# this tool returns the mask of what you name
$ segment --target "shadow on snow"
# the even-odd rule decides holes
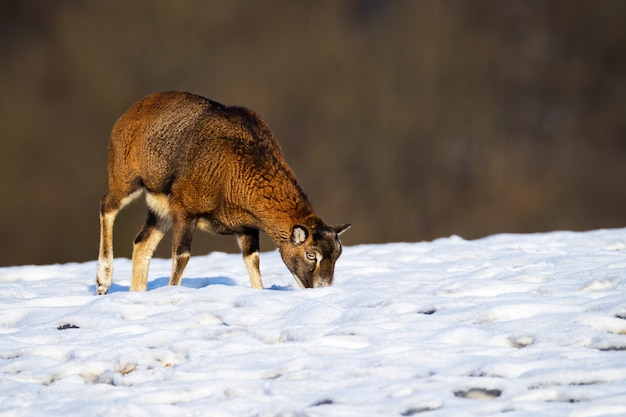
[[[183,278],[180,285],[187,288],[199,289],[214,285],[219,285],[234,286],[238,285],[233,279],[225,276],[216,276],[218,277],[195,278]],[[161,277],[149,281],[147,287],[147,291],[155,290],[156,289],[166,287],[169,285],[169,277]],[[121,285],[113,282],[107,294],[130,291],[130,285]],[[265,288],[265,290],[274,291],[292,291],[293,287],[290,285],[283,285],[273,284],[270,286]],[[91,285],[89,288],[92,293],[96,293],[95,285]]]
[[[233,279],[223,276],[217,276],[219,277],[201,278],[183,278],[180,285],[184,287],[198,289],[214,285],[220,285],[233,286],[237,285]],[[169,277],[160,277],[162,278],[157,278],[148,282],[147,290],[149,291],[160,288],[165,287],[169,285]],[[121,285],[116,283],[112,283],[108,293],[126,292],[130,291],[130,285]],[[90,287],[91,292],[95,293],[95,284]]]

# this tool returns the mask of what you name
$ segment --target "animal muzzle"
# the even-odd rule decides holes
[[[329,278],[318,278],[313,280],[313,282],[308,285],[307,285],[299,278],[294,274],[292,274],[295,280],[298,284],[300,288],[317,288],[328,287],[332,285],[332,278],[328,279]]]
[[[329,277],[323,276],[325,277],[317,277],[313,282],[313,288],[329,287],[332,285],[333,281],[333,276]]]

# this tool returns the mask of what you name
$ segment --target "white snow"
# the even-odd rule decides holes
[[[170,259],[153,259],[148,293],[129,293],[130,260],[116,258],[113,289],[107,296],[95,296],[95,263],[0,268],[0,416],[299,416],[456,416],[626,416],[626,229],[520,235],[502,234],[470,242],[454,236],[430,242],[347,246],[337,264],[334,287],[299,290],[275,250],[261,254],[265,291],[251,289],[241,255],[217,253],[192,257],[180,287],[168,287]]]

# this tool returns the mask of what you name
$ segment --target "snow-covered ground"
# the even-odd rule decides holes
[[[455,236],[424,243],[400,243],[346,247],[338,262],[334,287],[299,290],[275,251],[261,254],[266,291],[251,290],[241,255],[217,253],[191,258],[181,287],[167,287],[170,260],[154,259],[151,266],[151,281],[148,293],[129,293],[130,261],[117,258],[111,294],[94,296],[95,263],[0,268],[0,416],[335,416],[465,416],[488,415],[523,416],[626,416],[626,229],[522,235],[498,235],[470,242]]]

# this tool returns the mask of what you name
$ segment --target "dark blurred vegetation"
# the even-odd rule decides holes
[[[474,238],[498,232],[527,232],[567,229],[575,230],[626,226],[626,1],[418,0],[274,1],[0,0],[0,265],[94,260],[97,256],[99,200],[106,191],[107,140],[112,123],[134,102],[152,91],[186,90],[229,104],[241,104],[257,111],[271,127],[318,213],[329,223],[353,222],[353,228],[342,237],[345,244],[393,241],[420,241],[453,234]],[[119,215],[115,230],[116,256],[129,257],[133,239],[144,219],[144,204],[135,204]],[[234,239],[198,234],[194,242],[194,254],[215,250],[237,250]],[[169,242],[163,241],[157,256],[169,256]]]

